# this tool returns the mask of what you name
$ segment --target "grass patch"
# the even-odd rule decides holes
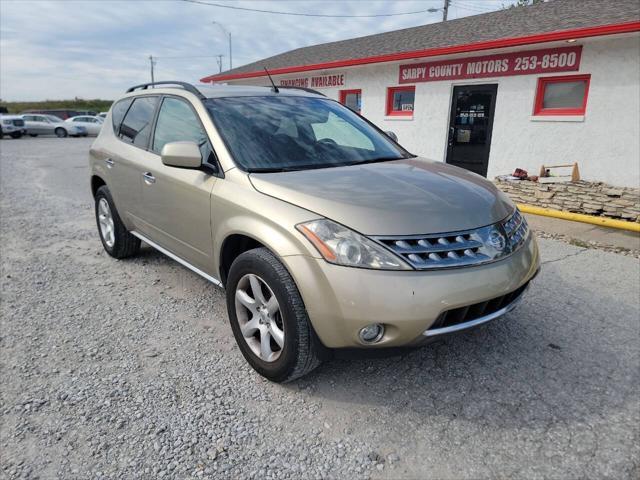
[[[57,109],[86,110],[98,112],[107,111],[113,102],[112,100],[96,99],[91,99],[87,100],[81,99],[72,99],[68,100],[51,100],[27,102],[1,102],[0,106],[6,108],[10,114],[17,114],[26,110],[52,110]]]

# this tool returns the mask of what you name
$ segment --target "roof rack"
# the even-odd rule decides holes
[[[282,86],[278,86],[278,89],[293,89],[300,90],[319,95],[327,97],[326,96],[326,95],[316,90],[309,88],[305,87],[293,86],[284,86],[280,85]]]
[[[162,85],[174,85],[179,86],[199,97],[201,100],[206,98],[195,86],[191,84],[186,82],[176,81],[159,81],[157,82],[153,82],[145,83],[133,86],[128,89],[126,93],[132,92],[138,89],[144,90],[151,86]]]

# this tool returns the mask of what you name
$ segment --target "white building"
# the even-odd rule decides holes
[[[384,130],[395,131],[401,144],[415,154],[465,167],[488,177],[511,173],[518,167],[537,175],[540,166],[578,162],[582,179],[638,188],[640,181],[640,0],[554,0],[544,3],[354,39],[302,48],[202,79],[203,82],[255,85],[267,85],[265,66],[277,84],[311,88],[352,107]]]

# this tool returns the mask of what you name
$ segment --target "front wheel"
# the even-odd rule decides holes
[[[261,375],[274,382],[287,382],[307,374],[320,364],[323,347],[312,329],[300,294],[291,276],[279,260],[267,248],[258,248],[246,252],[237,257],[230,269],[226,289],[227,308],[234,336],[243,355],[250,365]]]
[[[120,259],[134,255],[139,251],[140,245],[140,240],[136,237],[129,233],[119,216],[112,199],[109,189],[104,185],[97,189],[95,197],[95,212],[98,229],[101,241],[105,250],[110,256]]]
[[[54,132],[58,138],[62,138],[67,137],[68,133],[67,132],[64,128],[60,127],[57,127]]]
[[[38,134],[34,134],[33,133],[29,134],[30,136],[35,138],[36,136],[37,138]]]
[[[22,137],[22,132],[15,132],[10,134],[11,138],[16,139],[18,139]]]

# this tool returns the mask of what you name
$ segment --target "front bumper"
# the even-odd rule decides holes
[[[514,292],[527,283],[536,273],[540,265],[538,249],[534,237],[531,233],[526,241],[517,252],[502,260],[483,265],[434,271],[384,271],[350,268],[330,264],[321,259],[305,256],[288,256],[281,258],[294,278],[302,296],[311,322],[322,343],[329,348],[344,348],[355,347],[368,348],[419,345],[435,335],[426,333],[444,312],[483,302]],[[358,338],[358,330],[371,323],[382,323],[385,327],[385,334],[379,342],[373,345],[363,345]],[[486,322],[504,314],[506,310],[477,324]],[[456,330],[476,326],[471,324]],[[515,297],[505,308],[515,302]]]
[[[3,123],[2,127],[3,133],[6,134],[19,133],[26,134],[26,129],[27,128],[18,126],[10,125],[4,125]]]

